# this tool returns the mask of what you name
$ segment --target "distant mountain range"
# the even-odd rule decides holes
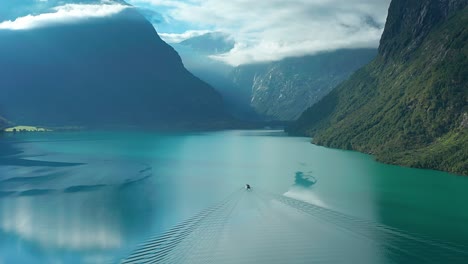
[[[210,84],[222,94],[231,113],[242,119],[291,121],[297,119],[303,111],[321,99],[340,83],[347,78],[355,71],[369,62],[377,55],[377,49],[355,49],[332,51],[309,56],[290,58],[275,62],[261,63],[232,67],[209,57],[213,55],[228,52],[234,47],[235,43],[231,37],[223,33],[215,32],[191,38],[177,44],[172,44],[181,55],[185,65],[191,72]]]
[[[233,49],[235,45],[235,41],[227,34],[220,32],[213,32],[207,33],[202,35],[190,38],[179,43],[180,45],[192,48],[195,51],[200,52],[204,54],[211,55],[220,54],[228,52]]]
[[[268,119],[275,120],[289,121],[297,119],[306,109],[320,100],[344,80],[348,78],[352,73],[369,62],[377,55],[377,49],[350,49],[322,53],[315,55],[293,58],[289,58],[276,62],[253,66],[252,65],[240,66],[233,71],[232,78],[235,82],[239,90],[244,90],[248,89],[250,92],[250,104],[256,113]]]
[[[392,0],[387,21],[381,41],[377,58],[365,67],[358,71],[319,102],[304,112],[297,122],[288,128],[288,132],[295,135],[305,135],[313,137],[313,142],[330,147],[356,150],[376,155],[378,160],[389,163],[422,168],[430,168],[468,175],[468,49],[467,45],[468,33],[468,15],[467,0]]]
[[[233,48],[235,44],[231,37],[223,33],[215,32],[188,39],[180,43],[170,44],[175,48],[182,58],[184,64],[193,74],[214,87],[222,96],[229,112],[238,118],[245,120],[253,120],[257,121],[262,119],[257,114],[250,105],[251,95],[250,89],[247,93],[243,87],[239,87],[232,81],[232,74],[234,67],[217,60],[211,58],[210,56],[222,53],[227,52]]]
[[[60,126],[69,125],[94,127],[121,126],[138,126],[162,128],[179,127],[221,127],[232,120],[226,112],[221,95],[210,86],[193,75],[185,69],[180,58],[174,49],[161,40],[151,24],[134,9],[129,8],[114,16],[90,19],[80,23],[55,25],[29,30],[10,31],[0,29],[0,110],[5,117],[18,124],[49,126]]]

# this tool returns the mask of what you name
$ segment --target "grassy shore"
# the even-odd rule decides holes
[[[49,132],[53,130],[45,128],[33,126],[14,126],[16,127],[11,127],[4,129],[4,131],[9,133],[20,132]]]

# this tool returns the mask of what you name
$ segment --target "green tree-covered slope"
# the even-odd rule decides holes
[[[378,160],[389,163],[421,168],[428,168],[468,175],[468,53],[468,9],[466,0],[444,0],[440,1],[422,0],[393,0],[389,10],[389,15],[377,58],[368,65],[358,71],[321,101],[304,112],[297,122],[293,124],[287,129],[291,134],[312,136],[314,143],[331,147],[353,150],[374,154]]]

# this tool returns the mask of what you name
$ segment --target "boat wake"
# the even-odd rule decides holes
[[[468,247],[436,240],[370,221],[347,215],[321,206],[308,203],[292,198],[255,189],[252,193],[241,190],[236,191],[223,201],[218,204],[203,211],[160,235],[154,237],[143,243],[128,257],[119,261],[119,263],[234,263],[465,263],[468,258]]]

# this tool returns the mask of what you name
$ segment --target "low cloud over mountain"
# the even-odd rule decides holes
[[[230,35],[236,40],[236,46],[228,52],[216,55],[215,59],[234,65],[280,60],[287,57],[296,57],[345,48],[376,48],[382,33],[390,0],[293,0],[289,1],[275,0],[260,0],[256,1],[234,0],[229,1],[209,0],[175,0],[171,1],[163,0],[128,0],[133,5],[140,8],[157,10],[165,13],[165,22],[155,25],[165,40],[169,42],[178,42],[196,35],[201,35],[209,31],[220,31]]]

